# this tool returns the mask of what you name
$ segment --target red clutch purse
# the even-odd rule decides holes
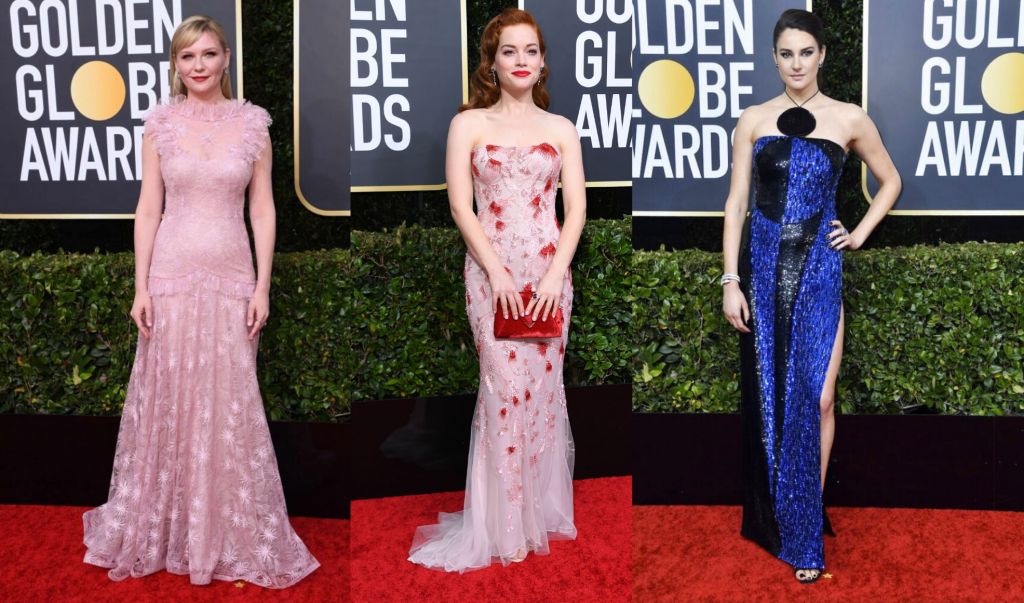
[[[499,306],[499,311],[495,314],[494,323],[494,338],[548,338],[561,337],[562,333],[563,319],[562,311],[559,307],[554,314],[549,316],[547,321],[533,320],[533,315],[520,316],[517,321],[510,316],[507,320],[503,315]],[[519,292],[525,309],[532,297],[533,291],[528,292]]]

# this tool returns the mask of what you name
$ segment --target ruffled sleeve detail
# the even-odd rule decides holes
[[[171,158],[180,152],[173,120],[173,107],[169,104],[163,102],[153,107],[143,118],[145,124],[144,129],[144,135],[152,141],[155,149],[162,158]]]
[[[272,119],[267,111],[261,107],[246,102],[243,108],[244,125],[242,134],[241,147],[246,157],[253,162],[257,161],[261,156],[269,139],[269,127],[272,123]]]

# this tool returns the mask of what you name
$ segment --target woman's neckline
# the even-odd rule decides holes
[[[561,157],[561,151],[553,144],[546,142],[542,142],[531,145],[496,145],[490,144],[478,146],[472,149],[472,151],[484,150],[489,147],[493,147],[501,149],[534,149],[545,145],[551,147]]]
[[[221,121],[232,117],[237,114],[240,108],[248,102],[240,99],[223,99],[211,102],[205,102],[192,100],[185,95],[179,95],[168,99],[165,103],[173,108],[180,115],[187,118],[203,121]]]
[[[763,139],[770,138],[798,138],[808,140],[816,140],[828,142],[834,145],[843,151],[844,156],[848,154],[847,149],[839,143],[830,139],[821,137],[801,136],[788,135],[779,133],[781,134],[771,134],[758,137],[755,141],[755,143]]]

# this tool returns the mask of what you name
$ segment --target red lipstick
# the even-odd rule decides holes
[[[512,75],[519,77],[527,77],[531,75],[530,71],[519,70],[521,71],[516,71],[512,72]]]

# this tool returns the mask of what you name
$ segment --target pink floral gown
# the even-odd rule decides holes
[[[467,253],[465,272],[467,311],[479,355],[480,377],[478,400],[472,431],[464,507],[459,513],[440,513],[438,524],[418,528],[408,560],[435,569],[461,572],[482,568],[500,560],[506,566],[522,549],[548,555],[550,539],[574,539],[572,484],[574,449],[566,408],[562,372],[573,292],[569,271],[565,275],[560,305],[564,318],[562,336],[548,339],[494,339],[490,287],[487,275],[472,255]],[[473,151],[471,162],[478,216],[490,243],[520,290],[535,290],[551,263],[558,241],[559,230],[555,214],[555,198],[561,165],[560,153],[547,143],[529,147],[503,147],[491,145]]]
[[[271,588],[285,588],[306,576],[319,566],[290,526],[277,465],[255,371],[258,340],[248,341],[247,308],[256,283],[248,235],[243,218],[244,194],[268,135],[269,115],[264,109],[238,100],[206,105],[179,98],[158,106],[146,117],[145,134],[157,148],[165,191],[165,211],[155,239],[148,284],[154,312],[150,340],[140,335],[121,421],[108,502],[84,515],[85,562],[108,568],[112,580],[145,576],[163,569],[188,576],[193,584],[208,584],[212,579],[245,581]]]

